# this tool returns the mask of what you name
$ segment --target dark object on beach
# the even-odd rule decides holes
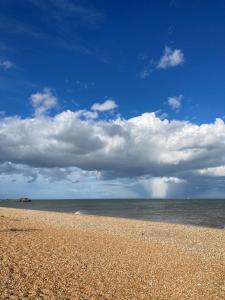
[[[27,197],[21,197],[20,199],[19,197],[19,202],[32,202],[30,201],[32,200]]]

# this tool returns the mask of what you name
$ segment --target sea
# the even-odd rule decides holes
[[[73,199],[68,200],[66,199],[59,200],[48,199],[44,200],[32,200],[32,202],[21,203],[15,200],[0,200],[0,207],[22,208],[27,209],[34,210],[51,211],[78,214],[117,217],[134,219],[150,221],[171,223],[186,224],[197,226],[202,226],[216,228],[225,228],[225,199]]]

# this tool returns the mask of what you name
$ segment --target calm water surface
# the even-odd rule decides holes
[[[36,210],[53,211],[71,213],[90,214],[95,215],[119,217],[144,220],[156,221],[174,223],[189,224],[199,226],[204,226],[220,228],[225,228],[225,199],[179,200],[181,199],[171,200],[167,199],[162,200],[146,199],[118,199],[108,200],[96,199],[94,200],[86,199],[80,200],[34,200],[29,203],[20,203],[16,201],[8,200],[0,201],[0,207],[22,208]]]

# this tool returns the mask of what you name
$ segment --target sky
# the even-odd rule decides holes
[[[0,0],[0,198],[11,198],[23,196],[34,198],[132,198],[146,197],[159,198],[225,197],[225,20],[224,16],[225,2],[221,0],[201,1],[162,0],[157,1],[49,0]]]

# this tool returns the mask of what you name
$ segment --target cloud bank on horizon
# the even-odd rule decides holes
[[[183,194],[189,195],[188,190],[192,194],[203,197],[208,184],[215,186],[219,193],[223,191],[220,180],[225,178],[225,125],[223,120],[218,118],[214,123],[198,125],[187,121],[183,121],[163,119],[154,112],[147,112],[132,118],[126,119],[111,113],[109,118],[103,120],[99,114],[112,110],[118,107],[114,100],[107,100],[102,103],[94,103],[90,110],[63,111],[54,115],[48,114],[56,106],[58,100],[51,90],[46,88],[41,92],[31,95],[30,100],[35,112],[33,117],[5,116],[0,116],[0,176],[20,175],[31,183],[42,177],[52,182],[63,181],[79,183],[80,174],[85,174],[86,178],[94,176],[98,180],[104,182],[119,180],[125,181],[129,180],[131,190],[139,185],[146,191],[146,195],[154,197],[165,197]],[[169,98],[168,102],[174,110],[180,108],[179,101],[175,98]]]

